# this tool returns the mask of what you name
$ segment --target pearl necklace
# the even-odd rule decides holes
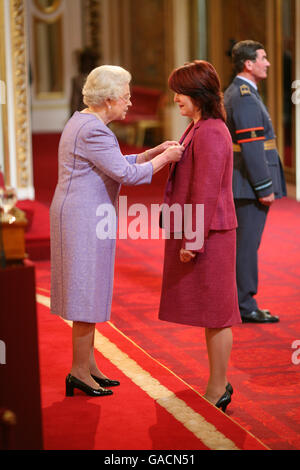
[[[103,119],[99,116],[99,113],[97,113],[93,111],[92,112],[89,108],[86,108],[80,112],[82,113],[95,115],[102,123],[104,123]]]

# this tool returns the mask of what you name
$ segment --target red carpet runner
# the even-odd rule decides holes
[[[267,449],[260,442],[222,413],[203,399],[196,391],[132,342],[110,323],[102,325],[96,339],[96,344],[103,353],[105,358],[98,352],[97,360],[107,375],[120,378],[121,383],[112,397],[96,398],[87,397],[79,392],[72,398],[64,398],[64,381],[71,359],[71,328],[66,323],[50,314],[48,308],[41,304],[47,303],[44,289],[37,289],[44,294],[38,297],[38,304],[44,439],[45,449],[59,449],[163,450],[197,450],[218,449],[227,450],[250,449],[256,450]]]
[[[107,375],[121,380],[122,384],[111,397],[95,399],[79,395],[68,399],[64,398],[64,377],[69,371],[71,360],[71,327],[59,318],[52,316],[45,305],[48,301],[50,282],[49,262],[37,262],[37,291],[41,296],[38,305],[45,449],[190,449],[221,448],[260,449],[265,448],[291,450],[300,449],[300,354],[291,345],[300,338],[299,312],[300,308],[300,204],[289,199],[276,202],[270,211],[260,251],[260,276],[259,305],[280,316],[280,323],[272,325],[243,325],[234,328],[234,343],[229,372],[229,377],[235,391],[226,415],[213,407],[202,398],[208,376],[208,371],[203,330],[160,322],[157,318],[163,256],[163,240],[118,240],[115,273],[115,284],[111,323],[99,326],[98,347],[108,355],[104,357],[98,352],[99,363]],[[165,174],[157,174],[151,187],[123,188],[123,194],[128,194],[128,202],[161,202]],[[53,189],[53,181],[47,190],[44,182],[40,189],[41,201],[46,204]],[[55,168],[52,160],[48,167]]]
[[[235,389],[227,417],[207,403],[196,392],[203,394],[208,373],[203,330],[159,322],[157,316],[161,278],[163,244],[162,240],[118,240],[112,318],[112,324],[99,325],[99,331],[117,346],[155,379],[213,425],[239,448],[246,449],[262,448],[261,444],[244,431],[249,431],[271,449],[300,449],[300,399],[298,391],[300,375],[300,365],[292,363],[292,343],[300,337],[299,311],[300,255],[297,245],[300,235],[300,205],[288,199],[279,202],[272,208],[261,248],[260,304],[280,316],[281,322],[275,325],[243,325],[234,328],[234,346],[230,366],[229,377]],[[71,328],[60,319],[52,316],[45,307],[39,305],[45,440],[47,448],[66,448],[145,449],[189,449],[206,448],[205,444],[154,399],[140,389],[140,384],[134,385],[127,376],[99,354],[104,373],[121,379],[122,385],[113,396],[97,400],[79,396],[73,399],[65,399],[63,382],[71,361]],[[49,296],[49,263],[37,263],[37,277],[38,293]],[[82,424],[84,415],[88,420],[86,425]],[[149,358],[138,346],[150,354]],[[119,427],[124,422],[124,431]]]

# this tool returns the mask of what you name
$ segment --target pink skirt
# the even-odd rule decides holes
[[[159,313],[159,319],[166,321],[188,325],[212,328],[222,328],[241,323],[241,319],[238,304],[236,281],[236,229],[225,231],[211,231],[204,244],[204,252],[196,254],[195,258],[187,263],[182,263],[179,258],[179,252],[183,240],[173,239],[165,240],[165,250],[162,289]]]

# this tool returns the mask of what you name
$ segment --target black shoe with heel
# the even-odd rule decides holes
[[[228,405],[230,404],[231,400],[231,395],[227,388],[225,392],[217,402],[215,405],[217,408],[221,408],[223,412],[225,412]]]
[[[65,380],[66,386],[66,397],[70,397],[74,395],[74,389],[76,388],[82,391],[87,394],[87,395],[96,397],[101,396],[106,396],[114,394],[111,390],[95,389],[78,379],[70,374],[69,373]]]
[[[229,395],[233,395],[233,389],[232,385],[228,382],[226,386],[226,390],[231,394]]]
[[[92,375],[92,378],[102,387],[106,387],[119,386],[120,384],[120,382],[116,380],[112,380],[108,378],[100,378],[96,376]]]

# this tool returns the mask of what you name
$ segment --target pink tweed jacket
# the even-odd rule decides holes
[[[203,251],[205,246],[205,240],[211,230],[218,231],[231,230],[237,227],[237,223],[233,198],[232,187],[233,157],[232,139],[225,123],[220,119],[201,120],[189,126],[182,137],[180,142],[184,144],[185,148],[182,158],[178,163],[172,164],[165,190],[164,202],[170,206],[174,204],[180,204],[183,214],[184,204],[192,204],[193,208],[198,204],[204,204],[204,245],[201,249],[193,251]],[[193,216],[192,226],[194,230],[196,226],[195,216],[197,212],[193,209]],[[170,231],[175,231],[171,220]],[[183,245],[185,249],[186,240],[183,236]]]

